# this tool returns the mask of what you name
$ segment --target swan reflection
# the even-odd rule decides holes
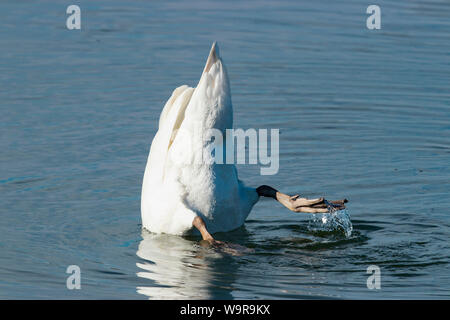
[[[233,282],[236,269],[234,262],[224,261],[230,259],[208,248],[201,247],[197,241],[193,241],[177,236],[162,234],[155,234],[142,230],[143,239],[138,246],[137,256],[145,261],[135,263],[142,271],[138,272],[137,276],[151,281],[146,286],[137,286],[137,292],[147,296],[151,299],[212,299],[216,298],[227,299],[232,299],[231,288],[216,284],[225,280],[229,284]]]

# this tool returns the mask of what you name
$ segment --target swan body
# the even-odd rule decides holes
[[[202,217],[210,233],[231,231],[242,225],[259,197],[255,188],[247,187],[240,181],[234,164],[221,164],[211,161],[213,155],[210,151],[211,141],[205,140],[204,136],[210,128],[222,131],[223,145],[226,141],[225,130],[233,128],[233,114],[230,87],[226,69],[219,55],[218,47],[215,42],[212,47],[203,72],[196,88],[185,85],[176,88],[162,110],[159,121],[159,128],[152,142],[143,180],[141,199],[142,226],[152,232],[182,235],[192,230],[194,217]]]

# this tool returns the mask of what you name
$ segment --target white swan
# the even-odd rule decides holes
[[[215,42],[212,47],[198,85],[195,89],[184,85],[175,89],[161,112],[158,131],[153,139],[144,175],[141,198],[142,226],[152,232],[181,235],[187,233],[194,227],[198,229],[205,240],[214,241],[210,233],[231,231],[242,225],[260,196],[272,197],[290,209],[297,212],[326,212],[330,203],[322,198],[309,200],[298,196],[291,197],[268,186],[253,188],[245,186],[238,178],[237,170],[233,164],[225,164],[211,163],[210,141],[203,140],[203,133],[212,128],[220,130],[223,134],[225,144],[225,130],[233,128],[233,115],[230,88],[226,70],[218,51],[218,47]],[[336,206],[343,207],[343,200],[335,202]]]

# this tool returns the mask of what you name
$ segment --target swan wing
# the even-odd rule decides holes
[[[178,87],[173,91],[171,96],[166,103],[161,113],[159,121],[159,128],[161,128],[166,119],[168,114],[175,103],[176,99],[185,91],[190,88],[190,87],[186,85],[181,85],[183,86]]]
[[[176,89],[175,89],[165,106],[160,117],[159,128],[152,142],[148,159],[146,170],[144,177],[148,175],[151,180],[155,183],[161,183],[164,176],[164,172],[165,164],[167,159],[168,151],[184,118],[185,111],[194,90],[194,89],[187,86],[182,86]]]

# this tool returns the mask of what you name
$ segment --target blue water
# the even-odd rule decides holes
[[[66,1],[4,1],[0,3],[0,298],[68,299],[215,298],[233,299],[248,298],[352,298],[371,299],[394,298],[450,298],[449,248],[450,206],[450,3],[446,1],[376,1],[381,9],[381,30],[366,29],[367,4],[359,1],[285,1],[217,2],[77,1],[82,13],[82,30],[66,30]],[[269,184],[289,194],[300,193],[306,197],[348,198],[353,231],[349,238],[337,232],[315,232],[308,227],[312,215],[291,213],[273,200],[262,200],[255,206],[244,227],[228,234],[218,234],[216,238],[253,249],[252,253],[237,257],[201,246],[197,237],[156,236],[140,229],[140,188],[150,144],[156,131],[160,111],[174,88],[185,83],[195,87],[213,41],[217,39],[231,79],[235,128],[280,128],[280,170],[276,176],[260,176],[258,166],[239,165],[239,177],[251,185]],[[66,289],[66,267],[77,264],[81,270],[81,290]],[[366,285],[368,265],[378,265],[381,271],[381,290],[369,290]]]

